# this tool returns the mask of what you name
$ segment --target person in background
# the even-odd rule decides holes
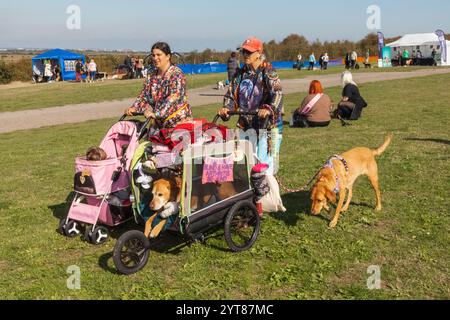
[[[137,58],[135,57],[133,57],[131,58],[132,64],[131,79],[135,79],[136,77],[136,66]]]
[[[76,78],[76,82],[81,82],[82,80],[83,68],[83,64],[81,60],[79,59],[76,64],[75,66]]]
[[[421,49],[417,50],[417,57],[418,59],[422,59],[423,57],[421,50],[419,50]]]
[[[322,68],[323,70],[327,70],[328,69],[329,57],[327,52],[325,52],[324,56],[323,54],[322,63]]]
[[[136,78],[141,79],[143,76],[142,72],[143,70],[143,66],[144,64],[143,59],[137,58],[136,59],[136,63],[135,67],[136,73]]]
[[[323,70],[323,62],[324,54],[322,53],[319,58],[320,71],[321,70]]]
[[[46,60],[44,66],[44,77],[46,82],[51,82],[53,78],[53,75],[52,68],[50,60]]]
[[[345,120],[357,120],[361,117],[362,111],[367,105],[366,101],[362,97],[360,93],[359,89],[357,85],[353,79],[352,72],[346,71],[341,75],[343,90],[342,95],[342,99],[338,106],[337,112],[340,117]]]
[[[406,47],[403,51],[402,56],[402,64],[405,68],[407,65],[407,61],[408,61],[410,57],[410,53],[408,49]]]
[[[370,60],[370,52],[369,48],[366,52],[365,60],[364,65],[365,63],[365,68],[369,68],[371,67]]]
[[[433,66],[437,66],[437,52],[435,48],[433,48],[432,52],[431,57],[433,60]]]
[[[418,65],[417,57],[417,53],[416,50],[413,50],[412,53],[413,64],[414,66]]]
[[[88,65],[89,79],[88,81],[92,83],[94,82],[96,77],[97,71],[97,65],[93,58],[91,59]]]
[[[89,62],[87,61],[90,61],[88,57],[86,57],[86,60],[84,64],[83,65],[83,74],[86,74],[86,76],[84,80],[85,82],[89,82],[90,78],[89,66]]]
[[[124,64],[127,70],[127,74],[129,79],[131,79],[133,70],[133,64],[131,56],[128,54],[126,58],[124,60]]]
[[[355,69],[356,67],[358,55],[356,51],[354,49],[351,53],[350,60],[351,58],[351,69]]]
[[[332,101],[328,95],[324,94],[323,88],[320,82],[316,80],[313,80],[310,85],[309,94],[303,101],[298,109],[294,111],[291,126],[304,128],[313,127],[328,127],[331,121]]]
[[[303,57],[301,53],[299,53],[297,57],[297,70],[301,70],[303,66]]]
[[[309,60],[309,66],[308,70],[314,70],[314,66],[316,62],[316,60],[314,52],[310,55]]]
[[[54,66],[54,71],[53,69],[54,76],[54,80],[58,82],[61,81],[61,68],[59,63],[56,63]]]
[[[345,67],[348,71],[351,67],[351,53],[349,52],[347,52],[345,58]]]
[[[228,84],[229,83],[230,85],[233,81],[236,73],[240,67],[240,64],[238,60],[236,52],[232,52],[227,62]]]
[[[401,66],[403,66],[402,55],[401,51],[399,48],[395,55],[398,61],[398,65]]]

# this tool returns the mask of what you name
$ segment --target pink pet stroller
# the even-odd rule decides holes
[[[75,237],[82,234],[82,227],[85,226],[84,238],[90,243],[97,245],[105,243],[109,238],[110,233],[108,227],[115,227],[133,218],[133,212],[130,200],[131,191],[130,186],[130,174],[129,170],[134,153],[146,132],[149,121],[144,124],[137,121],[125,121],[125,116],[110,129],[100,145],[107,155],[107,159],[103,161],[87,161],[85,156],[76,157],[75,168],[74,187],[75,197],[72,203],[67,217],[60,221],[59,232],[68,237]]]

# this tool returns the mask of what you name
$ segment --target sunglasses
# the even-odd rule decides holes
[[[246,56],[250,56],[255,52],[251,52],[247,50],[243,49],[242,52],[243,55]]]

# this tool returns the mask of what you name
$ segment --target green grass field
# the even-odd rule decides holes
[[[142,88],[143,80],[129,80],[125,81],[113,81],[101,82],[93,84],[83,83],[62,83],[42,84],[17,88],[0,87],[0,112],[8,112],[44,108],[74,104],[90,103],[117,100],[137,97]],[[226,80],[227,74],[207,74],[205,75],[187,75],[187,83],[189,89],[193,89],[208,86],[214,86],[219,81]],[[325,71],[318,70],[312,71],[304,70],[300,71],[294,70],[279,70],[281,79],[290,79],[303,78],[312,75],[336,74],[343,71],[343,67],[332,67]],[[399,68],[379,69],[379,68],[355,70],[354,73],[363,72],[386,72],[393,71],[398,72],[411,71],[431,68],[417,67]]]
[[[94,247],[79,239],[66,239],[56,232],[59,221],[68,211],[67,197],[72,191],[74,157],[100,141],[114,119],[103,120],[0,135],[1,184],[0,189],[0,299],[330,299],[449,299],[450,264],[449,239],[450,229],[449,198],[450,136],[448,127],[450,116],[448,83],[450,74],[422,78],[362,85],[361,90],[369,105],[360,121],[349,127],[342,127],[336,122],[330,128],[305,130],[286,128],[282,149],[280,178],[290,187],[299,187],[310,179],[329,156],[357,146],[379,147],[388,132],[396,134],[393,143],[384,155],[378,159],[384,206],[382,213],[374,213],[375,198],[367,178],[356,184],[353,204],[333,231],[328,228],[329,214],[314,218],[308,214],[310,204],[306,192],[282,196],[289,212],[267,215],[263,221],[261,234],[254,248],[241,254],[233,254],[228,250],[221,230],[210,236],[205,245],[198,244],[188,247],[170,236],[166,236],[168,247],[151,253],[150,263],[141,273],[128,277],[115,274],[111,253],[118,235],[135,226],[131,224],[114,231],[114,239],[102,247]],[[381,266],[382,290],[367,290],[368,268],[373,265]],[[73,264],[81,268],[81,290],[67,290],[67,268]],[[195,109],[196,116],[212,118],[218,105]],[[286,110],[290,111],[298,105],[303,94],[286,96]],[[334,101],[338,101],[341,88],[333,88],[328,91]]]

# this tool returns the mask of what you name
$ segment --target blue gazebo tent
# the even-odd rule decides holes
[[[53,65],[59,64],[61,69],[61,74],[62,80],[76,80],[75,69],[75,65],[77,60],[81,60],[84,65],[85,61],[85,56],[81,54],[70,52],[59,49],[55,49],[40,54],[36,56],[32,59],[33,70],[43,70],[43,61],[50,60]]]

